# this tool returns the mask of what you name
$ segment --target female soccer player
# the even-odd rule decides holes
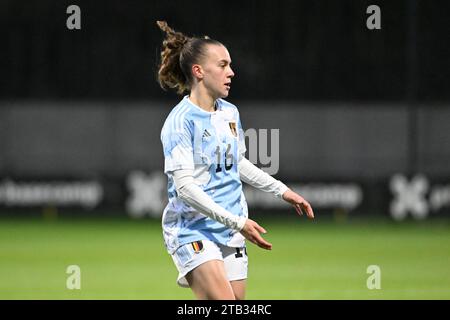
[[[223,99],[228,96],[234,74],[229,53],[224,45],[208,37],[188,37],[172,29],[163,21],[158,21],[157,25],[165,34],[158,74],[158,81],[163,89],[175,89],[178,94],[189,92],[171,111],[162,127],[161,136],[165,160],[164,171],[168,178],[168,203],[163,214],[162,222],[165,245],[179,272],[177,283],[183,287],[190,287],[198,299],[221,299],[232,300],[245,298],[248,259],[245,244],[246,239],[264,249],[271,250],[272,244],[263,239],[260,233],[266,233],[265,229],[249,218],[247,204],[243,193],[241,180],[263,191],[272,193],[292,204],[301,216],[304,209],[310,219],[314,217],[313,210],[308,202],[281,182],[258,168],[245,158],[245,139],[237,107]]]

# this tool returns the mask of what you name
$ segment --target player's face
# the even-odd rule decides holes
[[[228,51],[223,45],[207,45],[207,52],[206,56],[202,62],[203,76],[203,82],[206,89],[213,98],[224,98],[228,96],[231,85],[231,78],[235,75],[231,67],[231,59]]]

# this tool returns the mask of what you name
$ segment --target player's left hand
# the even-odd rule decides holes
[[[296,210],[299,215],[301,216],[303,215],[303,211],[306,211],[307,217],[311,219],[315,218],[314,217],[314,214],[311,205],[301,196],[290,189],[288,189],[283,193],[282,197],[286,202],[291,203]]]

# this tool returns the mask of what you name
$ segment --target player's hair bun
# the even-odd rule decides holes
[[[223,44],[206,36],[201,37],[189,37],[180,32],[175,31],[168,25],[166,21],[157,21],[158,27],[164,32],[166,37],[163,42],[161,54],[161,60],[158,71],[158,81],[160,85],[164,90],[169,89],[175,89],[178,94],[182,94],[186,91],[190,90],[193,79],[191,71],[192,65],[200,62],[200,59],[206,56],[206,45],[210,44],[219,45]]]

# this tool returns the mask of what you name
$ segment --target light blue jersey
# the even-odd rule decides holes
[[[175,106],[166,119],[161,132],[161,139],[165,158],[164,171],[168,178],[168,197],[169,201],[164,211],[162,221],[164,239],[168,252],[172,253],[181,245],[195,241],[206,239],[231,247],[244,247],[244,237],[238,232],[229,228],[197,211],[179,198],[173,181],[172,172],[179,169],[193,169],[194,182],[218,204],[235,215],[248,217],[247,203],[244,196],[238,169],[238,162],[245,154],[246,150],[244,133],[240,121],[238,109],[232,104],[222,99],[216,100],[216,112],[208,112],[191,102],[186,95],[179,104]]]

